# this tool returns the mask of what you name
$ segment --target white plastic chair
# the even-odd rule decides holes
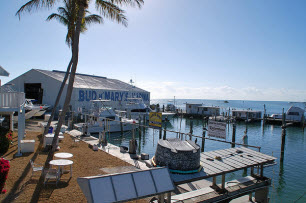
[[[54,180],[56,181],[55,183],[57,187],[57,184],[60,178],[60,170],[50,168],[50,169],[45,170],[44,181],[44,185],[50,180]]]
[[[32,169],[32,175],[31,175],[32,177],[34,172],[36,172],[41,171],[45,168],[41,165],[34,164],[34,163],[31,159],[30,162]]]
[[[76,145],[75,144],[80,142],[80,139],[77,137],[71,136],[72,142],[73,142],[72,145]]]

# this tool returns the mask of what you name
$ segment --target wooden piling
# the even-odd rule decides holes
[[[139,114],[138,127],[139,137],[141,137],[141,118]]]
[[[235,146],[236,134],[236,123],[233,123],[233,127],[232,138],[232,148],[236,147]]]
[[[192,137],[191,135],[193,134],[193,117],[190,117],[191,121],[190,119],[190,137],[189,135],[191,141]]]
[[[160,128],[159,131],[159,139],[162,139],[162,128]]]
[[[284,126],[282,126],[282,134],[281,149],[281,153],[280,162],[283,163],[284,157],[285,145],[286,131],[286,127]]]
[[[202,141],[201,152],[204,152],[205,143],[205,139],[206,133],[205,129],[203,127]]]
[[[120,118],[120,123],[121,135],[123,135],[123,128],[122,117],[120,115],[119,120]]]

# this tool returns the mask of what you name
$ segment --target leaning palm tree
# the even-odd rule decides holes
[[[69,47],[73,46],[72,45],[72,39],[74,35],[76,19],[77,6],[75,1],[73,0],[64,0],[64,7],[60,7],[57,9],[59,13],[59,14],[55,13],[51,14],[47,19],[47,21],[54,20],[56,20],[65,25],[67,28],[66,42]],[[52,110],[51,115],[48,121],[47,125],[45,129],[44,134],[47,134],[49,128],[53,119],[61,97],[63,90],[68,78],[72,63],[72,57],[71,59],[67,69],[66,73],[58,93],[57,98]],[[103,23],[103,19],[102,17],[98,15],[93,14],[83,17],[82,22],[82,27],[81,32],[85,32],[86,31],[88,26],[93,23]],[[87,10],[85,10],[86,15],[91,13]]]
[[[73,87],[74,80],[78,62],[79,46],[79,41],[80,35],[82,28],[82,20],[85,15],[85,10],[88,8],[89,0],[73,0],[76,4],[78,9],[74,9],[76,16],[77,16],[75,25],[75,29],[73,29],[72,42],[72,58],[71,63],[72,63],[68,86],[64,104],[61,115],[59,119],[52,144],[52,150],[50,150],[47,158],[45,163],[45,167],[49,165],[49,160],[51,160],[55,151],[56,141],[58,138],[59,132],[64,121],[66,112],[67,112],[70,103]],[[140,8],[144,2],[144,0],[95,0],[96,9],[100,12],[102,16],[125,26],[127,26],[127,20],[124,15],[124,11],[119,6],[125,5],[130,6],[137,6]],[[17,11],[16,15],[20,16],[24,11],[31,12],[34,8],[50,7],[54,6],[56,0],[31,0],[24,5]],[[41,191],[38,183],[35,192]],[[39,181],[41,183],[43,179],[43,174],[42,174]],[[67,77],[69,73],[68,70],[66,73]],[[33,198],[31,202],[37,200]]]

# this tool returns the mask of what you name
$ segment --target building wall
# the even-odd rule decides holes
[[[189,114],[198,114],[199,112],[199,111],[198,107],[202,105],[203,104],[186,104],[186,113]]]
[[[120,107],[125,105],[127,102],[127,98],[135,97],[139,98],[141,97],[146,105],[150,106],[150,93],[148,92],[142,92],[136,91],[131,92],[116,90],[91,89],[77,88],[75,88],[73,92],[71,103],[72,106],[74,111],[78,111],[78,108],[82,108],[89,109],[91,106],[91,100],[100,99],[106,100],[110,100],[110,102],[107,102],[106,105],[110,104],[113,108],[120,109],[122,109]]]
[[[53,106],[55,102],[61,83],[59,81],[47,76],[46,75],[34,70],[31,70],[27,72],[11,81],[10,80],[10,84],[14,84],[13,86],[17,91],[24,92],[24,84],[27,83],[41,83],[41,86],[43,90],[43,98],[42,102],[43,104],[47,104]],[[64,100],[64,96],[62,96],[59,106],[60,108],[63,106]],[[63,93],[64,94],[66,94],[67,89],[66,88],[68,87],[65,87]],[[29,98],[27,99],[31,99],[33,98]]]
[[[72,109],[75,111],[83,107],[87,109],[91,107],[91,103],[90,100],[99,98],[104,99],[111,100],[111,105],[115,108],[119,109],[120,104],[125,105],[127,97],[142,97],[146,105],[150,105],[150,93],[137,91],[129,92],[117,90],[94,89],[86,88],[74,88],[70,104],[72,105]],[[14,87],[17,91],[24,92],[24,83],[40,83],[43,90],[43,104],[47,104],[53,106],[56,100],[57,95],[61,85],[61,82],[35,70],[31,70],[9,82],[10,84],[14,84]],[[66,85],[63,92],[58,108],[60,110],[63,106],[67,90],[67,85]]]

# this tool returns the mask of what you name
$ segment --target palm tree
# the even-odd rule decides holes
[[[66,112],[67,112],[70,103],[73,87],[74,80],[78,62],[79,46],[79,41],[80,35],[82,28],[82,19],[84,18],[86,9],[88,8],[89,0],[71,0],[77,4],[72,4],[79,9],[73,9],[73,13],[77,14],[74,32],[71,38],[72,40],[72,58],[71,62],[72,64],[66,96],[64,104],[61,115],[59,119],[52,144],[52,149],[48,154],[45,164],[45,166],[49,166],[49,162],[52,158],[55,150],[56,142],[58,138],[59,132],[64,121]],[[123,5],[132,6],[138,6],[140,9],[145,0],[95,0],[96,9],[100,12],[102,16],[125,26],[127,26],[127,20],[124,15],[124,11],[118,7]],[[54,6],[56,0],[30,0],[17,11],[16,15],[20,17],[22,13],[26,11],[29,12],[36,8],[36,9],[46,7],[50,8]],[[35,192],[40,192],[39,184],[38,183]],[[38,181],[41,183],[43,179],[43,173]],[[67,78],[69,73],[68,71],[66,72]],[[37,199],[31,199],[34,201]],[[69,65],[67,69],[68,70]]]
[[[76,19],[76,4],[74,0],[64,0],[64,7],[60,7],[57,9],[59,13],[60,14],[54,13],[49,16],[48,15],[47,21],[54,20],[58,20],[58,21],[66,26],[68,31],[67,30],[66,41],[67,44],[70,48],[72,45],[72,39],[74,35]],[[63,90],[68,78],[72,63],[72,58],[71,58],[64,78],[58,93],[56,101],[53,107],[52,112],[47,124],[44,134],[47,134],[49,128],[53,119],[62,94]],[[94,15],[89,15],[84,17],[82,21],[82,27],[81,32],[85,32],[87,30],[87,26],[91,24],[92,23],[103,23],[103,19],[101,16],[93,14]],[[87,10],[86,9],[86,14],[90,14],[91,13]]]
[[[58,21],[67,27],[67,29],[66,42],[69,47],[71,46],[72,38],[74,34],[76,21],[76,17],[75,13],[79,11],[75,8],[75,2],[72,2],[72,0],[64,0],[64,7],[60,7],[56,10],[58,10],[58,14],[56,13],[52,13],[49,17],[48,15],[47,21],[56,20]],[[103,23],[103,19],[101,16],[94,14],[90,15],[88,15],[83,17],[81,27],[81,33],[84,33],[88,28],[86,27],[93,23]],[[85,10],[85,14],[90,14],[89,10]]]

